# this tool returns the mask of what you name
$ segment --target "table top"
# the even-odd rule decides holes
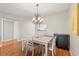
[[[52,39],[52,37],[46,36],[36,36],[38,37],[34,37],[31,39],[35,42],[40,43],[49,43]]]

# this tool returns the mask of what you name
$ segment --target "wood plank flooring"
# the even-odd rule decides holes
[[[25,51],[23,51],[22,56],[32,56],[32,51],[29,51],[27,52],[28,54],[25,53]],[[35,51],[34,54],[34,56],[42,56],[42,51],[38,52]],[[52,56],[52,53],[49,49],[48,54],[48,56]],[[43,54],[44,56],[44,53]]]

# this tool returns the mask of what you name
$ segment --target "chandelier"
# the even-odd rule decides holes
[[[42,23],[43,19],[43,18],[39,16],[38,12],[38,8],[39,4],[36,4],[37,11],[35,16],[33,17],[32,22],[32,23],[37,24],[38,24]]]

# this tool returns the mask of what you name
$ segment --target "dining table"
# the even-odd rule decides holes
[[[35,43],[41,44],[45,46],[45,52],[44,56],[47,56],[48,54],[48,43],[51,41],[53,41],[52,36],[33,36],[32,41]]]

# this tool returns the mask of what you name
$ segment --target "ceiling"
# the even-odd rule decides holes
[[[2,12],[11,14],[24,17],[33,17],[36,13],[36,4],[34,3],[0,3],[0,11]],[[38,9],[39,15],[44,16],[49,15],[55,13],[64,11],[68,10],[71,4],[67,3],[39,3],[39,8]]]

